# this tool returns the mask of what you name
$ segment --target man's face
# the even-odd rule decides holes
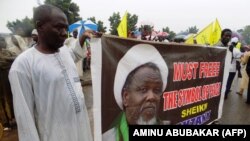
[[[65,14],[57,10],[52,10],[52,11],[51,15],[47,15],[50,16],[50,20],[43,24],[42,31],[43,29],[41,37],[43,41],[47,46],[51,48],[56,49],[57,49],[64,45],[63,44],[65,40],[67,37],[67,32],[68,22],[66,17]],[[39,35],[40,37],[40,32]]]
[[[150,32],[146,30],[144,30],[141,34],[141,39],[143,40],[147,40],[147,37],[145,37],[150,35]]]
[[[73,37],[76,38],[77,38],[78,32],[79,31],[73,31]]]
[[[129,124],[156,124],[156,118],[159,106],[160,101],[160,97],[162,93],[162,89],[163,83],[161,77],[160,72],[151,68],[147,67],[142,67],[135,73],[132,79],[131,83],[125,91],[124,89],[123,97],[123,101],[124,107],[126,114],[127,120]]]
[[[231,39],[232,35],[232,33],[228,31],[224,33],[222,37],[222,40],[221,40],[224,45],[227,45]]]

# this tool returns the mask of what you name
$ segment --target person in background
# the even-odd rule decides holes
[[[238,78],[235,80],[238,81],[237,84],[237,90],[236,94],[240,95],[241,96],[243,95],[244,91],[245,88],[246,90],[247,86],[248,80],[247,76],[248,77],[246,73],[245,68],[246,65],[242,62],[242,57],[243,59],[245,52],[246,54],[246,49],[243,45],[242,46],[240,42],[238,42],[237,46],[236,44],[237,49],[239,44],[240,43],[240,47],[239,49],[242,53],[243,54],[240,59],[240,61],[237,61],[236,67],[238,74]]]
[[[232,54],[229,49],[229,47],[228,49],[229,43],[232,37],[232,31],[230,29],[226,28],[224,29],[223,29],[221,33],[221,37],[220,40],[213,46],[226,47],[227,49],[227,53],[229,56],[229,58],[232,58]],[[212,124],[216,125],[220,124],[219,120],[221,119],[218,119],[211,123]],[[226,97],[228,96],[224,95],[224,99],[228,98]],[[225,89],[227,89],[227,84],[226,87]],[[227,93],[226,90],[225,93]],[[229,91],[230,93],[230,88]]]
[[[32,40],[30,47],[35,46],[33,45],[37,44],[38,40],[38,34],[36,29],[33,29],[31,34]]]
[[[229,47],[229,43],[232,37],[232,31],[230,29],[226,28],[227,29],[223,29],[221,33],[221,37],[219,41],[214,45],[216,46],[223,47],[227,47],[227,51],[230,56],[231,56],[230,58],[232,58],[232,53],[233,47],[232,45],[230,50],[228,47]],[[230,91],[231,85],[229,87],[230,82],[229,84],[229,80],[227,82],[225,93],[225,94],[224,98],[227,99],[227,95]],[[231,77],[233,77],[232,73],[231,75],[230,80],[232,79]],[[229,78],[229,77],[228,75],[228,80]]]
[[[34,11],[33,18],[38,34],[38,43],[21,54],[17,57],[11,67],[9,74],[9,78],[13,95],[14,109],[16,119],[18,127],[18,131],[19,141],[93,141],[92,136],[88,114],[88,113],[78,73],[75,64],[79,60],[84,56],[86,49],[83,45],[86,39],[92,36],[93,31],[85,31],[76,43],[74,48],[69,48],[63,44],[67,36],[68,21],[66,16],[62,10],[52,5],[39,5]]]
[[[10,68],[13,62],[17,55],[14,53],[6,49],[7,45],[6,41],[4,37],[0,36],[0,123],[4,124],[3,125],[5,131],[6,130],[10,129],[15,126],[15,121],[14,110],[13,106],[11,89],[9,79],[8,81],[8,76]]]
[[[141,35],[137,37],[138,39],[145,40],[149,40],[150,41],[154,39],[151,39],[152,34],[153,26],[149,25],[142,25],[140,29]]]
[[[128,36],[128,38],[134,38],[135,40],[136,37],[134,31],[129,31]]]
[[[89,41],[85,42],[86,44],[87,49],[86,58],[85,56],[82,63],[84,64],[82,64],[84,73],[85,71],[90,69],[91,54],[91,49]]]
[[[74,30],[73,33],[73,37],[70,37],[65,40],[64,44],[68,47],[74,47],[75,43],[77,40],[78,35],[78,31],[76,30]]]
[[[230,68],[229,73],[229,75],[227,81],[225,93],[225,99],[229,98],[228,97],[229,91],[230,93],[231,86],[236,74],[237,69],[236,68],[236,62],[239,61],[240,61],[240,59],[243,54],[244,53],[240,52],[240,50],[236,48],[236,46],[239,40],[237,37],[235,37],[231,39],[231,43],[229,47],[229,51],[230,51],[232,55]]]
[[[64,46],[65,45],[70,48],[74,48],[75,44],[78,40],[78,31],[76,28],[73,32],[73,37],[71,37],[67,38],[64,42]],[[82,59],[77,62],[76,63],[77,71],[79,75],[81,80],[83,79],[83,71],[82,67],[83,61]]]
[[[250,81],[249,83],[250,75],[250,63],[249,59],[250,55],[250,51],[247,51],[242,58],[242,63],[246,64],[246,72],[248,76],[248,82],[247,97],[246,104],[250,104]]]
[[[242,49],[244,52],[244,54],[241,58],[241,70],[242,78],[240,84],[239,91],[236,93],[239,94],[241,96],[243,95],[245,88],[246,90],[248,86],[248,82],[249,78],[246,71],[246,64],[243,59],[245,55],[246,56],[248,53],[249,49],[245,47],[242,47]]]
[[[221,38],[218,42],[218,43],[215,44],[215,46],[226,47],[230,46],[229,45],[228,43],[229,43],[232,37],[232,31],[230,29],[226,28],[227,29],[223,29],[221,33]]]

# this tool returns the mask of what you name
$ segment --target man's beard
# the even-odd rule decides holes
[[[156,125],[157,124],[157,120],[155,115],[152,119],[148,120],[150,121],[145,121],[141,115],[138,120],[136,122],[137,125]]]

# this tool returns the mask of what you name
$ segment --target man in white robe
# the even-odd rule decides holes
[[[79,31],[75,30],[73,32],[73,37],[68,38],[64,41],[64,45],[65,45],[70,48],[70,47],[74,47],[74,45],[78,40],[77,35],[78,37],[78,32]],[[83,70],[82,63],[83,59],[82,59],[77,62],[76,63],[77,71],[81,79],[83,76]]]
[[[38,43],[32,48],[30,48],[17,57],[12,66],[9,74],[9,78],[13,95],[14,107],[15,115],[18,127],[19,141],[92,141],[92,135],[85,101],[79,77],[76,69],[75,62],[82,58],[85,53],[86,49],[81,47],[86,39],[90,37],[91,32],[87,31],[81,36],[76,44],[75,48],[68,48],[62,45],[67,36],[67,30],[68,24],[66,16],[60,9],[50,5],[42,5],[35,9],[33,18],[38,34]]]

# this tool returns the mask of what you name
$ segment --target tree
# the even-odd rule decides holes
[[[99,20],[97,23],[98,27],[98,31],[104,33],[106,33],[107,29],[106,31],[107,27],[105,27],[103,22]]]
[[[170,31],[169,27],[166,27],[162,29],[163,32],[167,32],[169,35],[167,37],[168,40],[171,41],[173,40],[176,35],[176,33],[172,31]]]
[[[146,32],[147,34],[151,34],[154,29],[154,26],[145,24],[146,25],[141,25],[139,29],[140,32]]]
[[[17,20],[12,22],[8,21],[7,26],[8,29],[14,34],[15,34],[25,37],[30,37],[31,35],[31,33],[34,28],[33,20],[28,18],[29,17],[25,17],[25,18],[21,20],[15,19]]]
[[[238,29],[237,32],[241,34],[243,31],[243,29]]]
[[[110,33],[113,35],[118,35],[117,28],[119,24],[121,21],[120,13],[118,11],[117,13],[113,13],[112,17],[111,15],[109,19],[110,23]],[[129,29],[126,31],[135,31],[137,27],[136,26],[138,20],[138,16],[134,14],[133,15],[128,12],[127,15],[128,13],[127,18],[127,23],[128,21],[127,25],[128,25],[127,29]]]
[[[151,34],[152,36],[152,33],[153,29],[154,31],[154,26],[147,24],[143,24],[145,25],[141,25],[139,29],[139,30],[141,33],[141,39],[144,40],[154,40],[154,38],[152,38]]]
[[[129,14],[131,13],[126,13],[129,15],[127,15],[128,21],[128,31],[135,31],[137,29],[136,25],[138,21],[138,16],[134,14],[134,15]]]
[[[190,26],[187,30],[188,33],[192,33],[195,34],[200,30],[195,26],[191,27]]]
[[[45,4],[50,4],[55,6],[59,8],[64,12],[67,17],[69,24],[69,25],[80,20],[81,20],[81,18],[78,13],[79,11],[79,7],[76,3],[72,2],[70,1],[72,0],[45,0]]]
[[[60,8],[65,14],[67,16],[69,24],[71,24],[79,20],[81,20],[78,13],[79,11],[79,6],[71,1],[72,0],[45,0],[45,4],[50,4]],[[12,22],[8,21],[7,26],[10,31],[15,34],[26,37],[29,37],[31,33],[34,28],[33,20],[28,18],[29,17],[25,17],[25,18],[21,20],[17,19],[15,19],[17,20]]]
[[[250,42],[250,25],[246,25],[248,26],[245,26],[243,30],[242,35],[244,38],[245,41],[249,46]]]
[[[104,27],[103,22],[99,20],[97,23],[95,17],[91,17],[87,19],[97,24],[98,28],[97,31],[100,32],[105,33],[106,32],[106,28],[108,27]]]
[[[96,25],[96,21],[95,17],[90,17],[86,19],[89,20],[95,23]]]
[[[110,16],[108,20],[110,21],[110,31],[111,35],[118,35],[117,28],[121,20],[119,19],[121,18],[119,12],[115,13],[115,11],[112,16]]]

